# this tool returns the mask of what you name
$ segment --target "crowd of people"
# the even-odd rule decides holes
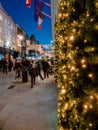
[[[13,65],[13,63],[10,57],[9,58],[8,60],[6,57],[4,59],[3,57],[0,61],[0,69],[2,72],[7,74],[7,72],[12,71]]]
[[[49,78],[49,75],[54,73],[53,72],[54,63],[52,58],[50,61],[46,61],[48,60],[44,57],[44,58],[41,59],[43,60],[22,60],[22,61],[15,59],[13,61],[9,58],[10,59],[3,58],[5,59],[2,59],[0,64],[1,64],[0,70],[4,73],[2,74],[6,73],[6,74],[10,71],[14,71],[15,73],[14,81],[18,80],[22,80],[23,76],[24,77],[24,81],[25,81],[29,80],[25,78],[29,78],[27,77],[30,76],[31,82],[31,88],[36,84],[36,80],[39,78],[41,78],[39,79],[43,81],[46,79],[44,78]],[[24,72],[26,73],[23,73]],[[28,76],[25,76],[26,75]]]

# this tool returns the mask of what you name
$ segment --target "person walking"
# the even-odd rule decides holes
[[[36,64],[36,68],[35,66],[36,70],[36,74],[37,78],[39,76],[43,81],[44,79],[41,74],[41,67],[42,69],[40,61],[37,61]]]
[[[31,78],[31,87],[32,89],[34,84],[35,86],[35,82],[36,74],[35,65],[33,60],[30,61],[29,70],[29,74]]]
[[[46,59],[47,58],[43,58],[41,64],[42,62],[42,69],[44,74],[44,78],[49,78],[49,74],[48,69],[49,71],[50,66]]]
[[[4,58],[2,62],[3,67],[2,65],[3,69],[3,74],[6,73],[7,74],[8,62],[6,58]]]
[[[15,68],[15,81],[16,79],[20,80],[21,78],[21,71],[22,67],[21,62],[16,59]]]

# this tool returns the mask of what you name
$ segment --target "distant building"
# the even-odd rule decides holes
[[[16,44],[15,46],[16,38],[16,27],[12,19],[3,8],[0,3],[0,46],[3,47],[13,49],[13,48],[16,49]]]
[[[10,55],[12,54],[13,56],[16,51],[17,54],[20,53],[20,56],[23,52],[24,50],[25,52],[26,53],[27,53],[26,48],[28,45],[26,45],[30,43],[28,41],[29,39],[26,33],[16,24],[15,24],[13,20],[4,9],[0,3],[0,54],[6,55],[4,54],[8,53]],[[25,57],[26,54],[23,56]],[[22,38],[23,36],[23,40]]]

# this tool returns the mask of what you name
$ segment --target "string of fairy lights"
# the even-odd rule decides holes
[[[95,130],[98,126],[97,127],[98,121],[98,91],[94,85],[94,81],[96,77],[95,72],[94,72],[90,69],[89,68],[89,60],[86,54],[85,53],[85,46],[88,46],[92,39],[94,39],[89,36],[88,30],[90,30],[92,26],[92,28],[97,32],[98,32],[98,23],[96,19],[98,15],[98,0],[94,0],[93,2],[90,0],[81,1],[77,0],[58,0],[58,16],[55,28],[55,42],[58,46],[58,51],[57,55],[59,55],[57,60],[58,64],[58,74],[57,78],[58,84],[58,130]],[[96,46],[93,45],[90,49],[92,53],[96,50]],[[82,9],[83,9],[85,4],[85,9],[83,13],[78,6],[79,4]],[[91,13],[95,11],[95,14]],[[79,11],[81,12],[77,12],[77,10]],[[87,52],[88,54],[89,56],[89,52]]]

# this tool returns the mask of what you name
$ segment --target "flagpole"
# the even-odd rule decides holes
[[[50,18],[51,18],[51,16],[47,14],[42,11],[41,11],[44,15]]]
[[[46,2],[44,2],[47,6],[51,7],[51,4],[50,4]]]
[[[41,1],[49,7],[51,7],[51,4],[48,3],[41,0],[39,1]]]

